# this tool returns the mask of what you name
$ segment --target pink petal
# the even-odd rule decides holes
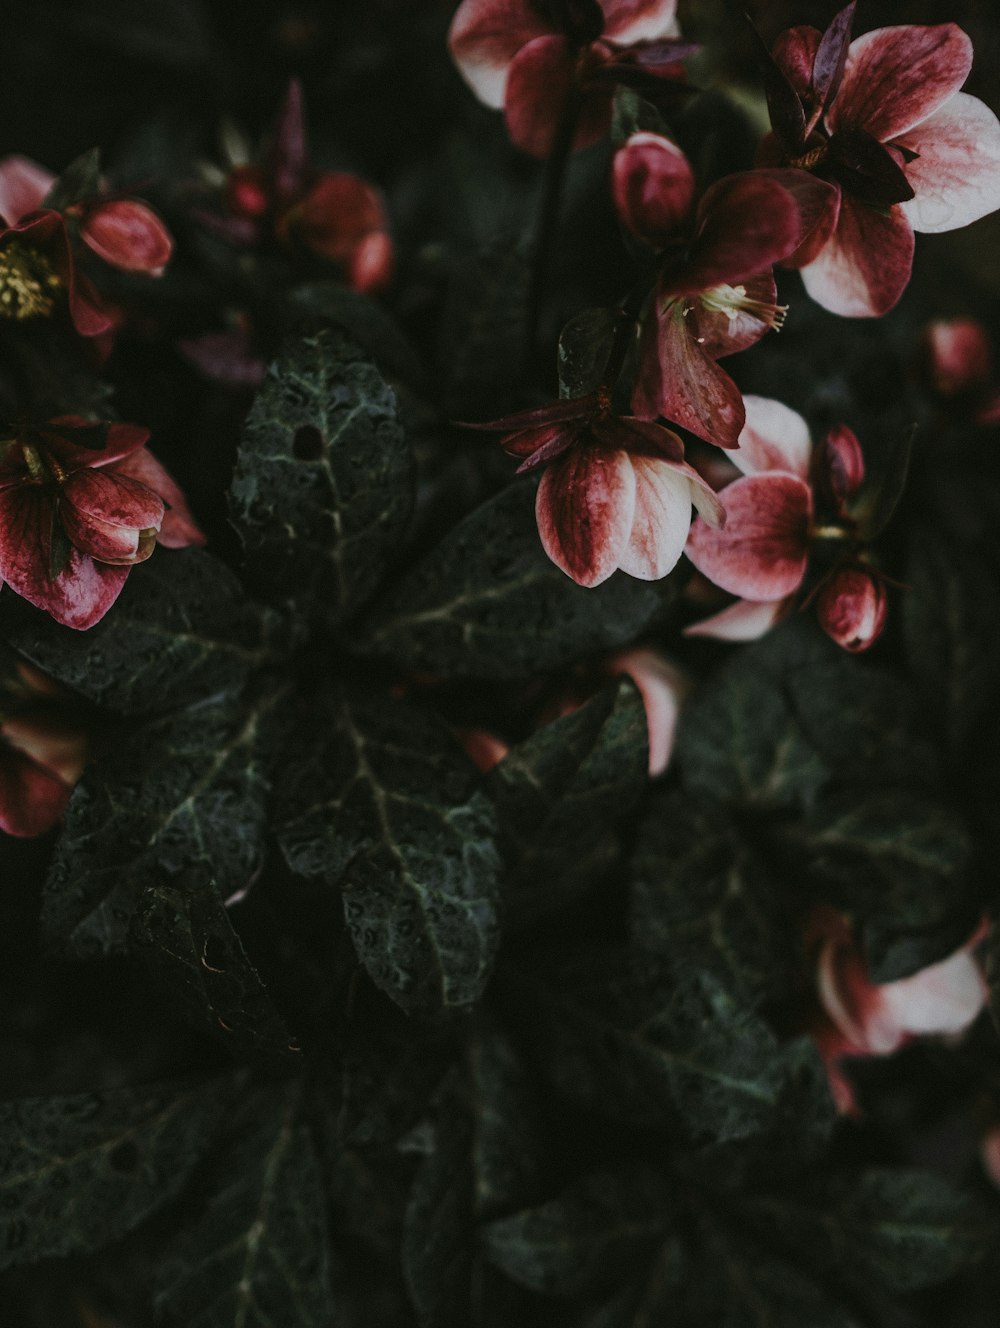
[[[824,631],[841,647],[853,653],[861,652],[871,647],[881,634],[887,617],[888,603],[884,587],[878,579],[862,569],[847,567],[838,571],[825,583],[817,599],[817,614]]]
[[[961,88],[971,71],[973,54],[971,40],[953,23],[934,26],[903,25],[872,30],[851,43],[841,87],[826,115],[830,131],[846,126],[857,126],[883,143],[898,137],[931,115]]]
[[[50,772],[44,769],[26,756],[8,749],[0,749],[0,829],[13,836],[27,838],[43,834],[58,822],[64,813],[71,789]]]
[[[10,225],[15,225],[26,215],[41,208],[44,200],[56,178],[53,174],[29,158],[16,154],[0,159],[0,216]]]
[[[50,614],[56,621],[78,630],[89,628],[102,618],[117,598],[130,571],[130,567],[98,564],[75,548],[71,548],[66,566],[54,579],[51,575],[54,497],[38,485],[0,491],[0,575],[17,594]]]
[[[841,193],[839,185],[822,180],[806,171],[793,168],[767,168],[756,171],[759,175],[781,185],[794,199],[799,211],[800,237],[796,249],[781,261],[783,266],[800,267],[818,254],[835,230],[839,214]]]
[[[916,197],[900,205],[915,231],[938,234],[967,225],[1000,208],[1000,120],[981,100],[963,93],[957,93],[933,115],[900,138],[898,144],[919,155],[905,164],[904,171]]]
[[[981,323],[971,317],[946,320],[936,320],[928,325],[923,336],[926,367],[933,390],[945,396],[960,395],[987,387],[993,378],[993,357],[989,336]]]
[[[161,499],[166,509],[157,536],[157,543],[168,548],[178,548],[206,544],[206,537],[197,524],[189,508],[183,492],[166,469],[147,448],[141,448],[115,467],[115,474],[136,480]]]
[[[694,293],[724,284],[733,285],[769,268],[795,250],[799,242],[801,230],[800,212],[796,201],[786,189],[763,173],[745,172],[719,180],[704,195],[698,210],[699,230],[691,249],[690,259],[675,275],[667,275],[662,287],[665,294]]]
[[[463,729],[457,731],[457,736],[469,758],[481,773],[487,773],[509,754],[510,748],[509,744],[489,731],[480,729]]]
[[[102,521],[98,518],[78,513],[70,504],[60,506],[59,519],[67,537],[80,552],[101,563],[116,565],[129,565],[144,560],[152,550],[152,542],[141,542],[139,530]]]
[[[544,158],[552,152],[567,101],[577,81],[577,50],[569,40],[560,36],[541,36],[520,49],[510,65],[504,106],[508,132],[515,145],[534,156]],[[582,99],[573,147],[579,149],[598,141],[610,127],[613,87],[590,90]]]
[[[818,479],[837,509],[842,510],[847,499],[854,495],[862,485],[865,477],[865,464],[860,444],[851,427],[842,424],[831,429],[819,447],[816,458],[816,468]]]
[[[886,1055],[896,1050],[906,1039],[906,1029],[883,1000],[884,989],[871,983],[866,965],[853,938],[849,934],[842,938],[831,938],[820,948],[817,964],[817,985],[819,997],[825,1011],[850,1045],[859,1054]]]
[[[653,41],[677,35],[678,31],[676,20],[677,0],[599,0],[606,19],[604,38],[621,46]]]
[[[623,226],[635,237],[658,249],[684,232],[691,212],[695,189],[694,174],[682,150],[660,134],[645,132],[632,135],[615,155],[613,162],[613,188],[615,205]]]
[[[805,289],[815,301],[830,311],[844,316],[863,317],[880,317],[895,306],[907,286],[912,268],[914,237],[911,225],[901,207],[892,207],[886,216],[844,194],[836,230],[817,258],[801,269]]]
[[[744,474],[749,475],[781,470],[807,479],[812,449],[809,427],[801,415],[777,400],[751,395],[745,395],[746,424],[739,437],[739,445],[730,458]]]
[[[452,22],[448,37],[450,52],[467,84],[481,101],[494,109],[501,109],[504,104],[509,66],[517,52],[529,42],[553,31],[528,0],[462,0]]]
[[[606,452],[599,448],[580,446],[557,460],[544,474],[536,498],[536,520],[544,549],[555,564],[581,585],[594,586],[606,580],[615,571],[631,535],[636,503],[636,477],[631,458],[625,451]]]
[[[800,97],[806,98],[812,89],[813,65],[823,34],[816,28],[809,26],[797,26],[786,30],[777,37],[772,48],[772,54],[777,64]]]
[[[143,203],[130,199],[117,199],[99,204],[87,212],[80,226],[80,235],[89,248],[107,263],[124,271],[141,272],[153,275],[161,275],[172,253],[173,240],[165,225],[153,210]]]
[[[775,325],[760,313],[734,306],[731,311],[707,307],[703,300],[696,300],[687,316],[689,331],[707,356],[715,360],[735,353],[757,343]],[[742,293],[742,298],[777,308],[777,289],[772,273],[768,271],[740,282],[737,294]]]
[[[353,289],[363,294],[370,294],[383,290],[391,281],[394,269],[394,251],[392,239],[387,232],[374,232],[364,237],[357,246],[348,265],[348,281]]]
[[[86,739],[82,730],[68,726],[58,720],[36,715],[11,715],[0,724],[0,732],[6,742],[55,775],[65,784],[74,785],[82,774],[86,760]]]
[[[727,517],[724,528],[714,530],[701,517],[692,525],[686,553],[693,565],[717,586],[741,597],[762,602],[782,599],[797,589],[804,577],[808,559],[808,533],[812,510],[812,496],[808,485],[799,477],[781,472],[745,477],[734,482],[722,493]]]
[[[59,491],[61,507],[72,507],[80,517],[92,517],[103,523],[135,531],[160,528],[165,510],[162,501],[149,487],[117,469],[81,469],[71,474]]]
[[[684,628],[683,635],[737,642],[757,640],[773,627],[784,615],[789,605],[788,599],[763,602],[741,599],[714,615]]]
[[[962,950],[937,964],[930,966],[907,978],[881,986],[879,990],[886,1020],[912,1034],[955,1034],[964,1031],[975,1019],[985,1006],[989,993],[976,959]]]
[[[692,495],[690,481],[669,462],[646,456],[632,454],[631,460],[635,475],[634,517],[628,543],[617,564],[628,574],[642,580],[659,580],[674,568],[682,556],[692,519]]]
[[[638,416],[651,419],[661,415],[709,441],[723,447],[735,447],[745,418],[741,394],[733,381],[699,345],[684,315],[684,302],[670,302],[664,310],[658,293],[656,318],[646,318],[640,345],[641,366],[632,407]]]
[[[632,678],[640,693],[646,713],[650,777],[656,777],[666,770],[672,753],[677,723],[682,699],[689,686],[681,672],[658,652],[648,648],[639,648],[620,654],[609,661],[608,670],[613,676],[625,674]]]

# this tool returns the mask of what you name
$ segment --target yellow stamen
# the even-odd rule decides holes
[[[62,282],[48,257],[34,247],[22,245],[15,240],[0,251],[0,317],[21,321],[33,317],[51,314],[58,293],[62,287]]]
[[[707,310],[724,314],[731,323],[744,313],[766,324],[768,328],[779,330],[783,326],[787,313],[787,307],[755,299],[748,296],[745,285],[721,285],[701,293],[700,298],[701,304]]]

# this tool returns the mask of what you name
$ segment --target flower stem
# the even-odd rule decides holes
[[[534,351],[549,262],[556,233],[568,165],[576,132],[581,103],[580,90],[574,85],[570,90],[563,105],[552,150],[545,164],[525,314],[524,361],[525,372],[529,373]]]

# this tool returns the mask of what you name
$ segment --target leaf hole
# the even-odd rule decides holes
[[[299,461],[316,461],[323,455],[324,441],[321,431],[315,425],[302,425],[296,431],[293,438],[292,448],[293,454]]]

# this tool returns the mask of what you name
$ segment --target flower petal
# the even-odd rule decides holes
[[[779,184],[792,196],[799,210],[800,237],[796,249],[780,262],[783,266],[800,267],[817,255],[834,232],[839,214],[841,192],[838,185],[821,179],[804,170],[777,167],[760,169],[756,173]]]
[[[907,133],[900,141],[900,145],[919,155],[903,167],[916,196],[900,206],[914,229],[924,233],[937,233],[965,226],[1000,208],[1000,120],[981,100],[959,92],[932,116]]]
[[[530,42],[519,51],[510,65],[504,107],[508,131],[514,144],[529,154],[541,158],[549,156],[553,149],[567,101],[576,83],[577,50],[569,40],[560,36],[541,36]],[[598,141],[610,127],[613,86],[590,89],[581,101],[573,147],[579,149]]]
[[[812,447],[808,425],[800,414],[777,400],[753,395],[745,395],[746,424],[739,437],[739,446],[729,458],[747,475],[776,471],[788,472],[806,479],[808,475]]]
[[[615,205],[622,224],[632,235],[657,249],[684,232],[692,209],[695,190],[694,174],[682,150],[663,136],[655,133],[643,132],[632,135],[615,155],[613,162],[613,188]]]
[[[933,390],[944,396],[952,396],[975,392],[988,388],[993,378],[993,355],[989,337],[983,325],[974,318],[956,318],[945,320],[935,320],[928,325],[923,336],[923,367]]]
[[[192,515],[183,491],[158,459],[145,447],[129,456],[115,467],[114,475],[124,476],[138,482],[161,499],[165,509],[156,542],[166,548],[177,548],[205,545],[207,539]]]
[[[639,648],[622,653],[609,661],[608,670],[614,676],[625,674],[631,678],[639,690],[646,712],[650,777],[656,777],[666,770],[673,750],[675,733],[682,699],[689,686],[681,672],[657,651],[649,648]]]
[[[632,454],[631,460],[635,475],[635,499],[633,523],[627,546],[619,558],[619,567],[628,574],[642,580],[657,580],[667,575],[678,563],[683,553],[692,519],[692,497],[690,481],[673,463],[644,455]]]
[[[149,487],[117,469],[81,469],[72,473],[59,490],[60,508],[72,507],[80,517],[92,517],[108,525],[136,531],[160,527],[164,513],[163,501]]]
[[[978,964],[972,956],[963,950],[904,979],[879,987],[886,1018],[911,1034],[954,1034],[964,1031],[985,1007],[988,991]]]
[[[787,611],[789,601],[785,599],[764,602],[741,599],[710,617],[683,628],[683,636],[700,637],[737,642],[745,642],[757,640],[773,627]]]
[[[970,38],[953,23],[932,26],[908,25],[886,27],[870,31],[851,43],[841,87],[826,115],[831,132],[842,126],[857,126],[882,142],[898,137],[927,118],[960,89],[971,71],[973,54]]]
[[[843,316],[879,317],[891,310],[903,294],[911,274],[914,245],[913,230],[902,208],[897,206],[883,214],[844,195],[835,232],[818,257],[802,268],[802,278],[808,294],[824,308]]]
[[[144,203],[130,199],[114,199],[97,205],[86,214],[80,226],[80,235],[89,248],[107,263],[121,270],[160,276],[172,253],[173,240],[163,221]]]
[[[677,0],[599,0],[606,19],[604,38],[622,46],[643,42],[649,42],[676,35],[678,31],[676,20]]]
[[[580,446],[557,460],[543,475],[536,499],[536,520],[544,549],[555,564],[581,585],[594,586],[606,580],[616,570],[632,530],[636,499],[636,476],[630,456],[624,451],[606,452],[601,448]]]
[[[691,527],[686,554],[695,567],[719,587],[749,600],[768,601],[780,600],[798,588],[805,574],[808,558],[808,529],[813,506],[809,486],[797,476],[777,472],[740,478],[722,493],[727,518],[723,528],[715,530],[700,517]]]
[[[503,108],[509,67],[516,53],[529,42],[552,31],[528,0],[463,0],[455,14],[448,35],[449,50],[462,76],[481,102],[497,110]]]
[[[825,583],[817,599],[817,613],[821,626],[834,642],[852,653],[858,653],[871,647],[883,631],[887,615],[888,603],[884,587],[879,580],[863,569],[847,567],[839,570]]]
[[[29,158],[14,153],[0,160],[0,216],[11,226],[16,225],[22,217],[41,208],[45,198],[56,178],[51,172]]]
[[[91,422],[76,416],[64,416],[49,421],[38,430],[46,446],[66,470],[106,467],[133,453],[145,445],[151,433],[143,426],[120,422]],[[102,428],[106,430],[104,448],[87,447],[88,435]],[[82,435],[80,442],[75,438]]]
[[[815,58],[823,36],[819,29],[809,26],[796,26],[779,33],[772,47],[772,56],[784,75],[801,98],[805,99],[811,93]]]
[[[27,838],[38,836],[52,828],[63,815],[71,792],[70,788],[53,774],[21,753],[6,749],[0,751],[0,829],[13,836]]]

